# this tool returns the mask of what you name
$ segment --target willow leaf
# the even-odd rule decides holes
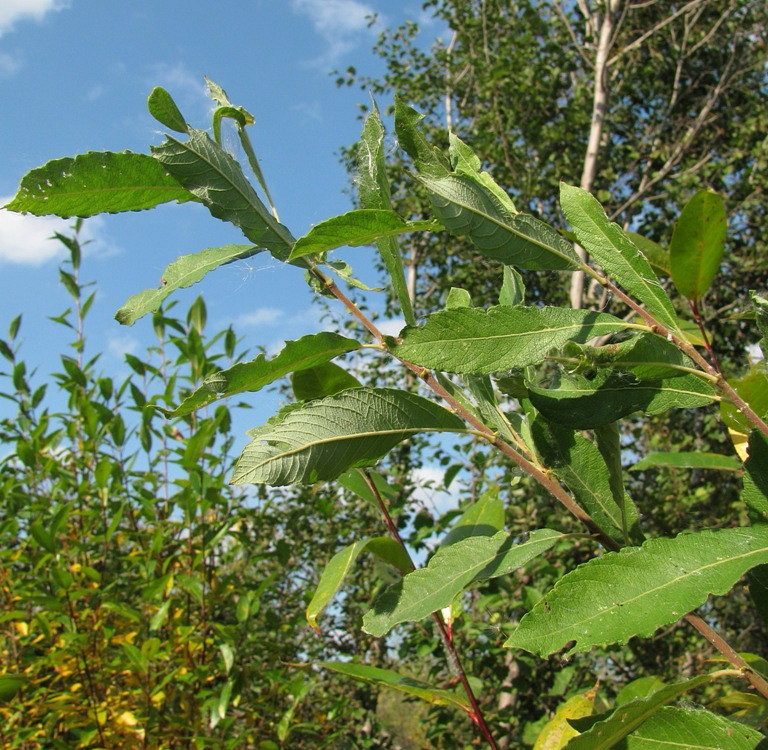
[[[468,236],[479,251],[489,259],[528,270],[572,270],[579,264],[572,245],[550,226],[528,214],[512,213],[507,204],[477,178],[473,178],[460,174],[432,177],[421,174],[417,178],[427,189],[437,217],[444,226],[455,233]]]
[[[250,257],[262,251],[262,248],[252,245],[226,245],[218,248],[208,248],[197,253],[180,256],[163,271],[162,284],[159,288],[146,290],[136,295],[131,296],[115,315],[117,321],[125,325],[131,325],[146,314],[156,311],[167,297],[177,289],[188,287],[200,281],[208,273],[218,267],[238,260]]]
[[[610,315],[586,310],[575,310],[551,307],[536,308],[524,306],[510,307],[501,306],[485,310],[473,308],[447,310],[431,314],[423,327],[406,327],[401,334],[402,341],[394,347],[394,352],[404,359],[419,365],[447,372],[476,375],[495,373],[539,363],[551,349],[560,348],[569,341],[585,342],[592,337],[625,329],[628,324]]]
[[[630,373],[617,371],[600,371],[591,379],[574,374],[565,378],[557,388],[548,389],[528,384],[528,395],[534,406],[549,420],[573,429],[591,429],[608,424],[636,412],[655,414],[674,408],[693,408],[707,405],[717,398],[716,392],[708,383],[694,375],[656,380],[639,380]]]
[[[599,644],[625,643],[633,636],[649,636],[658,628],[672,623],[704,602],[709,594],[725,594],[745,572],[754,566],[768,562],[768,524],[749,527],[681,534],[674,538],[660,538],[647,541],[642,547],[628,548],[593,559],[565,575],[523,619],[505,645],[545,656],[555,652],[572,643],[568,653],[584,652]]]
[[[505,518],[504,504],[499,495],[499,487],[494,487],[483,493],[478,501],[469,507],[453,524],[451,529],[441,541],[441,546],[448,546],[466,538],[477,536],[492,536],[502,530]]]
[[[512,534],[500,532],[492,536],[473,536],[440,548],[433,556],[426,567],[411,572],[400,581],[386,589],[375,601],[372,609],[363,617],[363,629],[371,635],[382,636],[399,623],[420,620],[447,606],[472,582],[506,575],[552,547],[563,535],[548,529],[541,529],[531,533],[527,541],[515,544]]]
[[[317,628],[317,619],[336,594],[362,552],[369,550],[394,566],[404,573],[411,569],[410,559],[402,546],[389,537],[377,537],[377,538],[361,540],[345,547],[334,555],[324,568],[314,594],[306,610],[307,621],[311,627]]]
[[[91,152],[73,157],[54,160],[27,173],[21,181],[17,194],[4,208],[21,213],[31,213],[37,216],[54,214],[63,218],[92,216],[101,213],[112,213],[150,209],[159,204],[171,201],[183,202],[194,200],[194,196],[149,155],[126,152]]]
[[[763,519],[768,518],[768,440],[757,430],[753,430],[749,436],[747,450],[748,456],[744,464],[744,472],[742,498],[746,505]]]
[[[159,122],[169,128],[177,132],[186,133],[188,126],[178,107],[168,91],[161,87],[155,87],[150,94],[147,101],[148,112]]]
[[[607,465],[597,445],[578,432],[555,424],[539,416],[531,424],[531,432],[538,452],[544,462],[573,493],[577,500],[603,531],[621,545],[627,543],[626,535],[631,527],[637,526],[638,514],[631,501],[622,494],[624,510],[615,498]],[[633,536],[640,533],[633,527]]]
[[[188,140],[182,142],[170,136],[161,146],[152,148],[153,155],[173,177],[206,206],[214,217],[230,222],[239,227],[251,242],[266,249],[279,260],[286,260],[293,245],[294,240],[287,228],[275,220],[244,175],[237,161],[202,131],[191,129]]]
[[[370,209],[391,209],[391,190],[386,171],[384,135],[384,129],[377,106],[374,101],[372,110],[366,118],[357,151],[357,163],[360,207]],[[406,324],[415,325],[415,318],[405,276],[403,262],[397,240],[392,237],[385,237],[377,242],[377,246],[392,283],[392,287],[400,306]]]
[[[684,208],[675,226],[670,244],[670,263],[672,279],[678,291],[691,300],[696,301],[708,290],[720,268],[720,264],[725,246],[727,223],[725,207],[721,196],[709,190],[699,190],[689,201]]]
[[[583,189],[561,183],[560,198],[562,208],[580,244],[601,265],[605,272],[646,307],[663,325],[673,331],[679,331],[678,322],[671,302],[654,273],[647,259],[637,248],[624,230],[608,219],[602,207],[596,199]]]
[[[406,222],[392,209],[357,209],[321,222],[315,226],[305,235],[297,240],[289,256],[289,261],[308,255],[322,253],[343,246],[356,246],[373,244],[382,239],[409,232],[442,227],[433,222],[427,221],[416,221]]]
[[[348,388],[360,387],[361,383],[356,377],[346,370],[333,362],[324,362],[315,366],[294,371],[291,375],[291,385],[295,398],[300,401],[307,401],[332,395]]]
[[[592,716],[597,689],[594,687],[584,693],[578,694],[571,697],[558,706],[553,717],[543,728],[539,734],[532,750],[559,750],[566,747],[569,740],[578,735],[578,733],[569,722],[569,720]]]
[[[465,432],[463,421],[445,409],[415,394],[393,389],[357,388],[347,390],[333,396],[308,403],[287,413],[279,422],[257,430],[255,438],[244,450],[237,462],[232,480],[234,484],[253,483],[277,486],[334,479],[349,468],[370,466],[400,442],[419,432]]]
[[[625,750],[754,750],[765,747],[765,736],[757,730],[743,724],[701,709],[664,706],[642,723],[639,728],[626,737]]]
[[[449,174],[449,163],[441,150],[429,143],[419,125],[424,116],[409,106],[400,98],[396,96],[395,101],[394,124],[399,146],[405,150],[411,158],[418,172],[424,175],[442,176]]]
[[[287,341],[283,349],[273,358],[268,360],[263,353],[249,362],[239,363],[226,370],[217,372],[207,377],[203,384],[182,402],[176,409],[166,412],[166,416],[173,418],[183,416],[206,406],[220,399],[239,393],[257,391],[281,377],[293,372],[311,368],[329,361],[335,357],[359,348],[359,343],[353,340],[332,332],[322,332],[305,336],[296,341]]]
[[[696,469],[709,469],[725,471],[740,471],[741,463],[733,457],[721,454],[702,452],[684,452],[651,452],[642,459],[630,467],[630,471],[645,470],[649,468],[673,468]]]
[[[394,671],[350,662],[319,662],[317,666],[339,673],[357,680],[383,687],[391,688],[410,696],[419,698],[433,705],[453,706],[468,712],[471,710],[468,700],[464,695],[447,690],[436,688],[426,683],[410,678],[401,676]]]

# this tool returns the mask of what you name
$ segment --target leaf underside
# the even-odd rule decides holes
[[[278,486],[296,483],[308,483],[333,479],[350,468],[372,465],[401,441],[419,432],[432,431],[465,432],[464,425],[460,419],[443,408],[417,395],[394,389],[357,388],[289,410],[284,417],[258,431],[257,437],[244,450],[237,462],[232,480],[233,484],[254,483]]]

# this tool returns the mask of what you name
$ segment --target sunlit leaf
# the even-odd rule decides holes
[[[363,618],[363,630],[375,636],[382,636],[399,623],[420,620],[434,612],[450,605],[454,598],[473,582],[506,575],[552,547],[562,535],[549,529],[541,529],[531,533],[527,540],[516,544],[513,535],[502,531],[492,536],[473,536],[439,548],[426,567],[410,572],[399,582],[387,588],[374,602],[373,607]]]
[[[649,453],[642,459],[630,467],[630,471],[645,470],[651,468],[711,469],[725,471],[740,471],[741,463],[733,457],[721,454],[702,452],[654,452]]]
[[[672,331],[678,331],[677,318],[669,298],[659,282],[647,260],[634,244],[623,229],[608,219],[602,207],[594,197],[580,188],[561,183],[561,206],[580,244],[602,267],[605,272],[631,295],[644,304],[651,313],[664,325]]]
[[[659,538],[646,541],[642,547],[628,548],[590,560],[563,576],[536,606],[526,615],[506,643],[508,647],[521,648],[543,656],[553,653],[571,643],[568,653],[584,652],[599,644],[625,643],[633,636],[649,636],[660,627],[670,624],[702,604],[710,594],[724,595],[744,573],[754,566],[768,562],[768,524],[749,527],[684,533],[674,538]]]
[[[148,109],[151,115],[162,124],[175,131],[183,133],[187,132],[187,124],[184,118],[170,94],[163,87],[155,87],[149,95],[147,103]]]
[[[326,362],[312,367],[295,371],[291,375],[291,385],[296,399],[300,401],[307,401],[332,395],[348,388],[360,387],[361,383],[349,372],[333,362]]]
[[[495,373],[540,362],[550,350],[561,347],[569,341],[585,342],[592,337],[621,330],[628,326],[625,322],[606,314],[583,310],[574,310],[551,307],[540,308],[523,306],[511,307],[498,306],[485,310],[475,308],[455,309],[433,313],[422,327],[405,327],[401,334],[402,341],[393,348],[396,355],[413,363],[447,372],[478,375]]]
[[[483,493],[479,500],[471,505],[453,524],[450,530],[441,541],[441,546],[447,546],[467,538],[477,536],[493,536],[503,529],[505,517],[504,505],[499,495],[499,487],[494,487]]]
[[[200,281],[208,273],[218,267],[238,260],[250,257],[264,249],[253,245],[227,245],[216,248],[209,248],[196,253],[181,256],[163,270],[161,287],[146,290],[129,298],[114,316],[123,325],[131,325],[146,314],[157,311],[164,300],[177,289],[188,287]]]
[[[274,357],[269,360],[264,353],[249,362],[239,363],[226,370],[209,375],[202,385],[183,401],[176,409],[166,412],[167,417],[176,417],[183,416],[225,397],[239,393],[257,391],[279,378],[291,373],[320,365],[339,355],[359,348],[359,342],[331,332],[322,332],[305,336],[296,341],[287,341],[283,349]]]
[[[764,519],[768,518],[768,440],[757,430],[753,430],[749,436],[747,448],[748,457],[744,463],[744,471],[742,499],[749,508]]]
[[[592,714],[597,688],[595,687],[585,692],[572,696],[560,705],[552,718],[544,727],[539,734],[532,750],[560,750],[566,747],[571,739],[579,734],[567,720],[582,718]]]
[[[90,152],[71,158],[57,159],[27,173],[22,180],[16,195],[4,208],[12,211],[40,216],[53,214],[64,218],[93,216],[97,214],[150,209],[159,204],[171,201],[185,202],[195,198],[151,156],[127,152]]]

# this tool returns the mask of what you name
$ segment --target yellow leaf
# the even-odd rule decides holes
[[[138,721],[132,712],[128,711],[125,711],[116,718],[117,723],[123,726],[129,727],[133,727],[137,725]]]
[[[735,449],[742,462],[746,461],[748,457],[747,451],[748,435],[745,434],[730,427],[728,427],[728,431]]]
[[[27,622],[18,621],[14,623],[14,627],[18,635],[24,636],[28,635],[29,631],[29,627]]]
[[[584,693],[573,696],[559,706],[553,717],[544,727],[538,736],[534,746],[534,750],[560,750],[566,746],[570,740],[580,734],[566,720],[591,716],[597,689],[597,685]]]

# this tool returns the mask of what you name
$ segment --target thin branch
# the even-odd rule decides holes
[[[554,2],[552,6],[555,12],[558,16],[565,27],[577,51],[589,68],[594,69],[595,66],[593,61],[587,55],[584,47],[579,41],[573,28],[558,2]]]

